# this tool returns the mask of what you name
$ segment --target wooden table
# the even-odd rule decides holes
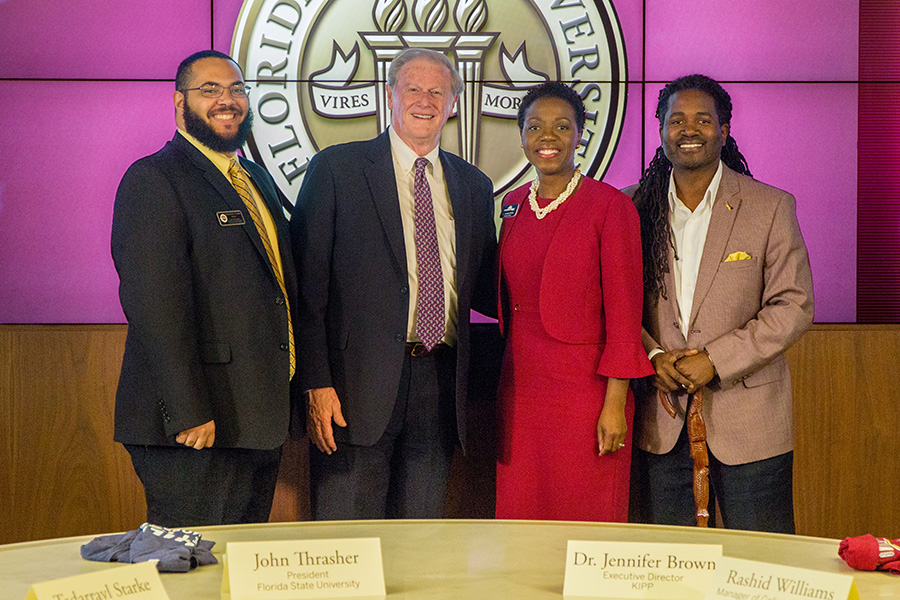
[[[200,568],[186,574],[162,574],[161,578],[171,600],[219,600],[222,572],[221,557],[227,542],[244,541],[380,537],[388,598],[417,600],[458,599],[524,600],[561,598],[567,540],[673,543],[721,544],[726,556],[774,563],[854,576],[862,600],[900,599],[900,577],[881,572],[860,572],[850,569],[837,555],[839,540],[751,532],[644,525],[560,522],[445,520],[406,520],[268,524],[195,528],[207,539],[217,542],[213,550],[221,564]],[[0,546],[0,598],[23,599],[32,583],[101,570],[115,565],[81,560],[78,548],[92,538],[87,536],[15,544]]]

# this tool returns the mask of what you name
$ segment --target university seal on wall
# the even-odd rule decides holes
[[[625,102],[626,63],[621,29],[611,0],[246,0],[234,31],[232,52],[252,87],[250,103],[257,116],[247,145],[251,155],[273,175],[288,199],[296,199],[309,160],[318,150],[337,143],[373,138],[390,124],[385,84],[388,67],[395,54],[408,47],[425,47],[445,53],[460,71],[467,85],[442,135],[442,147],[473,163],[492,178],[498,195],[532,177],[522,151],[515,117],[518,104],[528,88],[549,79],[569,82],[585,101],[588,121],[575,160],[588,175],[603,177],[621,133]]]

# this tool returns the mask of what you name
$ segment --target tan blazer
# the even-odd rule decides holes
[[[709,447],[714,456],[725,464],[742,464],[772,457],[793,450],[791,381],[784,353],[811,326],[813,318],[813,287],[807,251],[796,217],[795,201],[792,195],[725,168],[712,213],[698,275],[687,341],[679,328],[673,269],[673,251],[669,252],[669,273],[664,277],[668,298],[645,301],[643,341],[644,349],[706,348],[718,374],[704,389],[703,414],[706,420]],[[674,420],[663,410],[653,386],[644,386],[638,395],[634,437],[640,449],[660,455],[672,450],[683,427],[687,396],[684,392],[670,395],[679,412]],[[637,187],[633,186],[624,191],[632,197]]]

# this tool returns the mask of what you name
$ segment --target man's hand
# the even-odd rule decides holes
[[[652,365],[655,371],[654,382],[655,387],[663,392],[667,393],[682,389],[690,389],[693,384],[691,379],[676,366],[677,362],[697,354],[698,350],[685,348],[656,353],[651,360]]]
[[[310,439],[319,450],[329,455],[337,449],[333,434],[332,422],[341,427],[346,427],[346,422],[341,411],[341,404],[333,387],[312,389],[308,393],[307,433]]]
[[[204,448],[208,448],[213,446],[215,439],[215,422],[212,420],[203,424],[180,432],[175,438],[177,443],[199,450]]]
[[[691,381],[691,385],[686,388],[688,392],[695,393],[715,377],[715,371],[712,363],[706,351],[703,351],[694,351],[694,354],[684,356],[676,361],[675,367],[679,373]]]

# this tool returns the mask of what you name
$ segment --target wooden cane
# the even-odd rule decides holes
[[[696,510],[697,527],[708,527],[709,513],[708,509],[709,499],[709,465],[708,448],[706,438],[706,426],[702,414],[702,390],[698,390],[690,398],[688,413],[686,417],[688,438],[690,446],[690,452],[693,462],[693,488]],[[674,405],[667,394],[660,390],[659,397],[664,408],[671,417],[675,418],[677,413]]]

